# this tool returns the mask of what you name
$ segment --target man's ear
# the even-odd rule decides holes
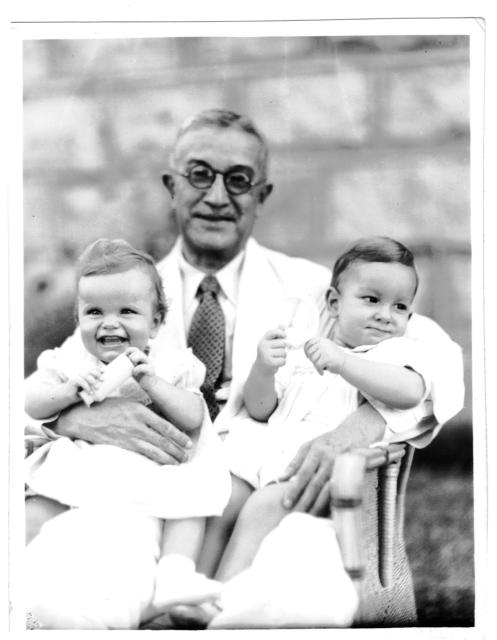
[[[269,183],[266,183],[260,190],[258,196],[258,204],[262,205],[266,200],[269,196],[273,190],[273,184]]]
[[[174,191],[175,193],[174,184],[174,179],[172,175],[168,174],[163,174],[162,177],[162,182],[165,187],[169,192],[172,198],[174,198]]]
[[[335,318],[338,316],[338,309],[339,299],[340,295],[338,291],[334,286],[330,286],[326,293],[326,299],[327,307],[332,317]]]

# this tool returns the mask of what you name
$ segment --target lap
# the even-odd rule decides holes
[[[26,545],[39,534],[42,527],[45,523],[67,510],[67,506],[44,496],[35,495],[26,497],[25,507],[26,525]]]
[[[44,526],[42,532],[26,547],[27,573],[27,609],[47,628],[86,629],[131,629],[139,627],[141,613],[148,604],[153,594],[156,566],[159,555],[162,523],[158,519],[140,515],[136,511],[81,508],[67,511],[54,518]]]

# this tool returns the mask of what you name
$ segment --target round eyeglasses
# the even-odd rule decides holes
[[[185,173],[170,169],[175,173],[187,179],[190,185],[199,190],[206,190],[211,188],[215,181],[218,174],[222,176],[224,185],[227,192],[231,195],[241,195],[246,193],[252,188],[265,182],[265,178],[257,182],[252,182],[253,178],[253,173],[250,168],[233,166],[224,172],[215,169],[206,163],[197,163],[190,166]]]

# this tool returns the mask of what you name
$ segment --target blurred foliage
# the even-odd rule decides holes
[[[416,453],[406,496],[405,536],[407,549],[414,580],[419,626],[448,627],[474,625],[474,604],[475,594],[474,569],[473,487],[472,476],[465,469],[454,464],[449,470],[416,465]]]

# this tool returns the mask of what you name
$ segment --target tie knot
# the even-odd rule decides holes
[[[200,283],[198,289],[198,294],[202,295],[205,293],[211,293],[216,295],[219,293],[220,287],[219,283],[216,277],[212,275],[206,275]]]

